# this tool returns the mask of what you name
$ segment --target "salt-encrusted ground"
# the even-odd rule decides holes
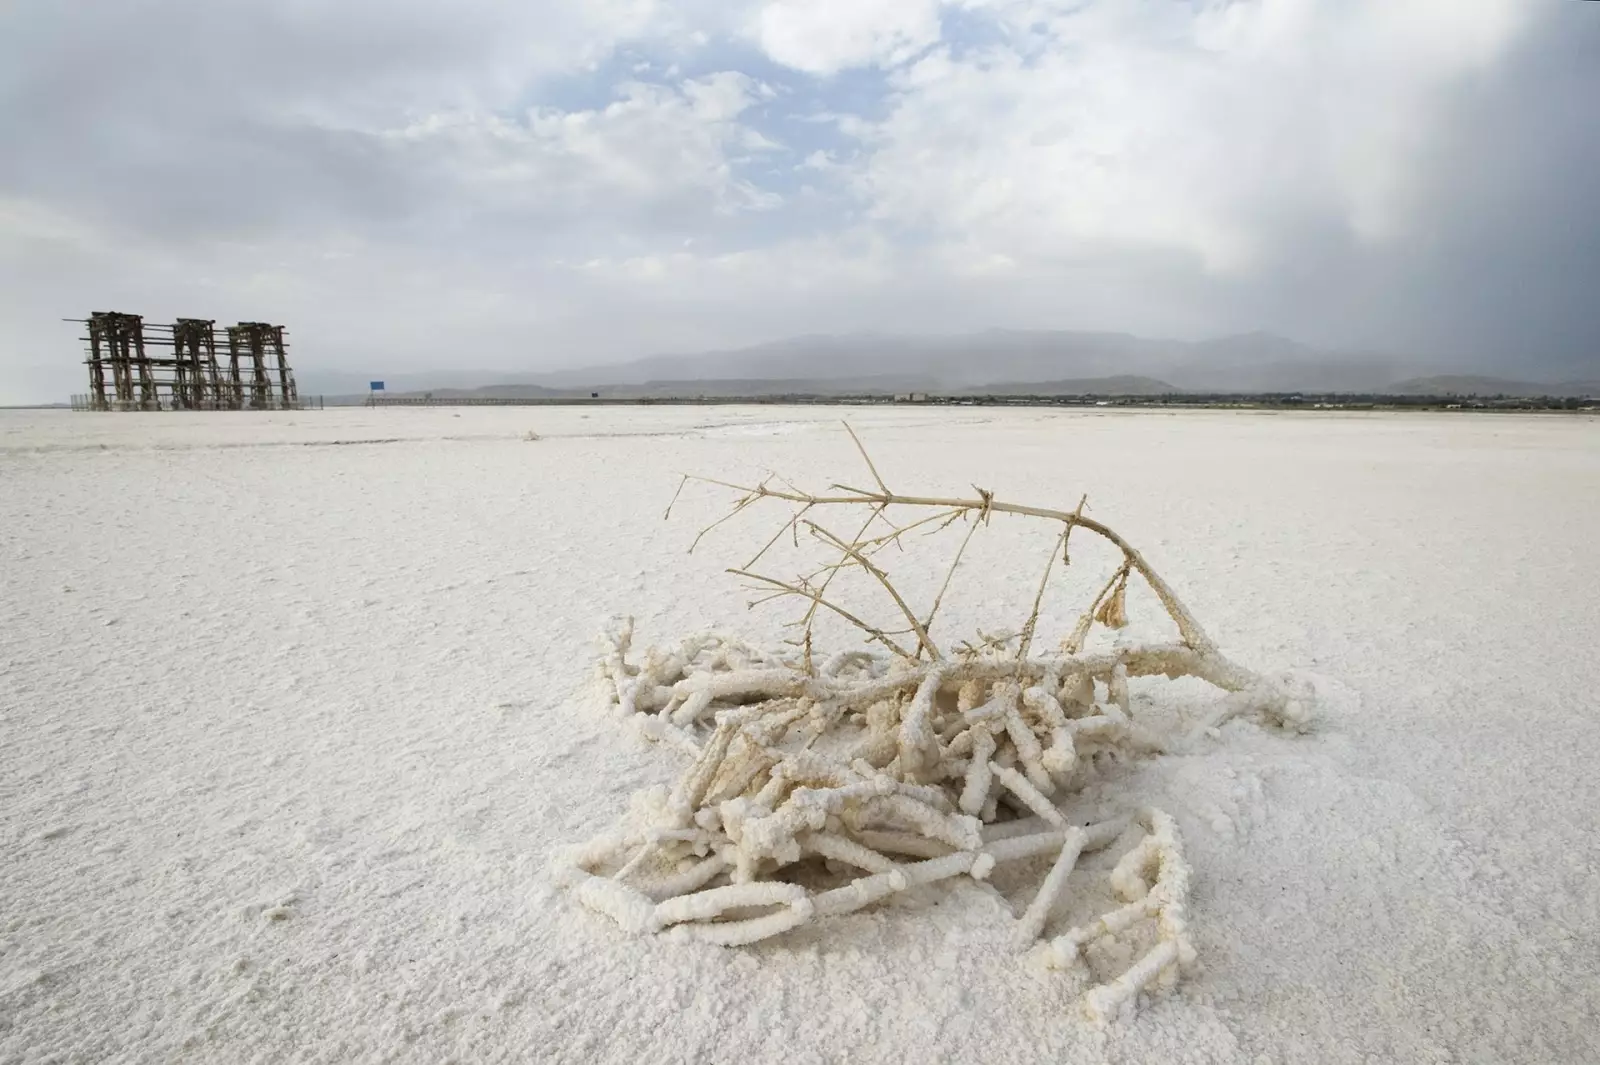
[[[1019,501],[1069,507],[1087,490],[1095,513],[1144,550],[1232,657],[1261,670],[1298,668],[1327,679],[1332,698],[1317,734],[1290,738],[1239,725],[1201,752],[1140,767],[1126,785],[1177,814],[1197,876],[1191,919],[1204,970],[1129,1024],[1101,1033],[1078,1020],[1070,977],[1030,968],[1009,951],[1001,902],[975,883],[738,951],[630,939],[547,884],[546,856],[609,825],[637,788],[673,779],[681,763],[580,699],[601,618],[634,612],[643,643],[719,624],[756,639],[775,639],[783,613],[749,612],[719,553],[682,554],[713,498],[691,502],[684,522],[659,520],[680,471],[746,476],[765,467],[816,484],[859,469],[834,411],[818,409],[520,409],[136,416],[0,413],[0,1061],[851,1061],[1580,1062],[1600,1059],[1600,651],[1600,421],[1560,417],[1179,414],[901,409],[850,412],[895,486],[953,492],[973,482]],[[948,620],[953,632],[1032,592],[1032,578],[968,598]]]

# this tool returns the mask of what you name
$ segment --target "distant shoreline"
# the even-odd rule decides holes
[[[376,407],[395,408],[603,406],[737,406],[993,407],[1173,410],[1374,411],[1424,411],[1594,413],[1600,410],[1600,400],[1593,397],[1435,396],[1327,393],[1241,393],[1235,394],[1111,395],[933,395],[912,399],[870,395],[781,395],[481,397],[397,394],[378,397],[352,396],[306,397],[311,402],[337,408]],[[0,411],[52,410],[73,411],[70,403],[0,405]]]
[[[485,397],[396,395],[345,402],[343,397],[328,400],[330,406],[414,407],[732,405],[820,405],[915,407],[1043,407],[1176,409],[1367,410],[1423,410],[1595,412],[1600,406],[1600,399],[1558,397],[1369,395],[1365,394],[1240,394],[1106,395],[929,395],[913,399],[866,395],[701,396]]]

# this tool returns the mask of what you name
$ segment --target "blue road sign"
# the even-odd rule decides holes
[[[381,391],[385,390],[385,383],[382,381],[374,381],[370,382],[370,391]]]

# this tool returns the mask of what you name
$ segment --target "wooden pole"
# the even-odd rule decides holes
[[[110,406],[106,391],[105,366],[103,351],[104,340],[102,323],[98,315],[92,315],[88,323],[89,330],[90,356],[89,362],[91,391],[90,398],[91,409],[103,411],[109,410]]]
[[[280,382],[280,397],[282,409],[287,410],[297,409],[298,404],[297,387],[288,363],[284,338],[284,328],[280,326],[270,326],[271,340],[276,357]]]
[[[228,409],[237,410],[243,407],[243,388],[240,371],[240,349],[241,331],[239,326],[228,327],[228,339],[230,358],[230,391]]]

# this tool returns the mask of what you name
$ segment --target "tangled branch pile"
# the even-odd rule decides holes
[[[1037,945],[1081,855],[1122,842],[1131,845],[1109,878],[1123,906],[1035,947],[1049,966],[1079,965],[1093,943],[1142,931],[1140,954],[1120,975],[1088,992],[1084,1006],[1093,1018],[1111,1017],[1147,988],[1171,986],[1195,958],[1186,927],[1190,875],[1177,826],[1167,813],[1146,807],[1088,826],[1070,823],[1058,803],[1081,789],[1099,761],[1159,753],[1165,741],[1141,726],[1130,696],[1130,677],[1196,677],[1228,693],[1207,726],[1244,714],[1280,726],[1303,727],[1306,695],[1286,680],[1264,678],[1224,657],[1170,588],[1120,535],[1084,514],[1003,503],[981,488],[972,499],[904,496],[889,490],[863,449],[876,490],[835,486],[822,496],[766,481],[740,491],[734,514],[767,499],[797,508],[756,557],[735,572],[774,597],[803,603],[791,646],[767,652],[726,636],[703,634],[633,660],[631,620],[615,622],[605,634],[600,672],[607,694],[651,738],[680,750],[692,763],[672,790],[642,793],[620,828],[562,856],[556,870],[578,899],[635,934],[658,933],[723,945],[747,944],[872,905],[895,893],[956,877],[986,880],[997,864],[1054,854],[1054,864],[1014,928],[1019,949]],[[938,612],[974,533],[999,513],[1029,517],[1061,527],[1027,621],[1015,636],[984,636],[946,651],[933,638]],[[1122,559],[1056,652],[1034,655],[1034,637],[1051,572],[1070,564],[1069,541],[1075,528],[1109,541]],[[926,612],[914,611],[875,559],[914,530],[940,530],[960,520],[968,527],[942,585]],[[1173,641],[1084,651],[1093,627],[1124,628],[1128,584],[1135,576],[1148,585],[1177,629]],[[831,561],[809,575],[788,581],[756,570],[774,544],[804,534],[831,552]],[[834,600],[829,587],[846,570],[867,574],[900,623],[874,624]],[[849,650],[821,658],[812,643],[819,610],[839,616],[882,651]],[[853,537],[836,534],[811,517],[841,510],[867,515]],[[898,526],[889,517],[907,512],[923,516]]]

